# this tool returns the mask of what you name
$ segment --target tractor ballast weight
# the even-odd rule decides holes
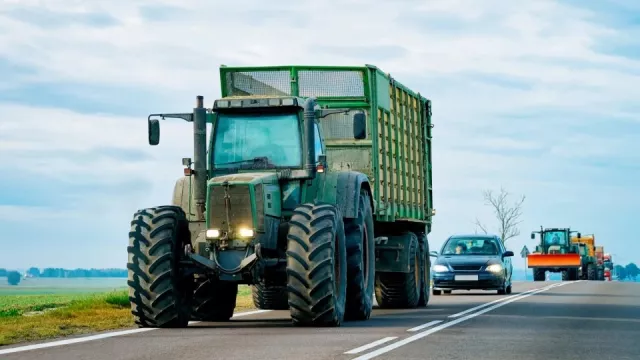
[[[325,67],[301,66],[220,68],[222,96],[207,110],[201,96],[196,97],[196,106],[191,113],[153,114],[148,117],[149,145],[160,144],[160,119],[177,118],[193,123],[194,143],[193,159],[183,158],[184,176],[176,181],[172,204],[137,211],[131,224],[128,267],[131,307],[136,323],[143,327],[183,327],[190,321],[228,321],[233,314],[239,284],[252,285],[254,305],[262,309],[289,309],[295,325],[338,326],[344,321],[369,319],[374,294],[381,308],[411,308],[428,305],[430,290],[430,254],[428,240],[433,216],[431,154],[431,102],[371,65],[360,67]],[[210,140],[207,148],[207,124],[211,124]]]
[[[577,238],[581,237],[580,233],[569,228],[544,228],[541,226],[539,231],[535,231],[531,233],[531,239],[535,239],[535,233],[540,234],[540,243],[536,247],[535,251],[527,256],[527,264],[528,268],[533,268],[534,276],[534,281],[544,281],[546,271],[555,272],[561,272],[563,280],[577,280],[579,276],[582,263],[579,246],[570,241],[571,234],[577,232]]]

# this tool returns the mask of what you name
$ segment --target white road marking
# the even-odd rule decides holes
[[[384,343],[388,342],[397,338],[398,337],[388,337],[381,339],[362,346],[348,351],[343,354],[356,354],[361,352],[375,347]]]
[[[437,324],[442,322],[442,320],[435,320],[424,324],[407,330],[409,332],[414,332]]]
[[[448,318],[456,318],[474,311],[488,306],[492,304],[500,302],[530,293],[540,289],[532,289],[524,292],[497,299],[492,301],[466,310],[455,314],[449,315]],[[562,284],[566,284],[566,282],[562,283],[558,283],[549,285],[546,287],[550,288],[558,286],[562,286]]]
[[[509,297],[502,297],[493,301],[486,303],[480,305],[463,311],[455,314],[449,315],[448,318],[456,318],[474,311],[488,306],[493,304],[496,303],[500,302],[532,292],[538,289],[533,289],[524,292],[508,296]]]
[[[140,333],[154,330],[158,330],[158,328],[138,328],[136,329],[124,330],[76,338],[56,341],[49,342],[5,349],[0,350],[0,355],[46,348],[66,345],[79,343],[114,337]],[[263,313],[273,311],[271,310],[254,310],[256,311],[251,311],[236,313],[231,317],[235,318]],[[190,321],[190,325],[198,323],[201,321]]]
[[[451,321],[442,324],[417,334],[393,343],[369,353],[364,354],[351,360],[367,360],[388,352],[415,341],[423,338],[431,334],[465,321],[511,303],[550,289],[556,287],[573,283],[575,282],[564,282],[560,284],[556,284],[541,288],[525,294],[520,294],[510,299],[479,311]]]

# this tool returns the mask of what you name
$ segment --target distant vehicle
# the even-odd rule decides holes
[[[513,252],[506,249],[498,236],[489,234],[474,234],[472,235],[452,235],[444,244],[440,253],[432,252],[437,258],[434,263],[433,270],[433,295],[440,295],[443,291],[449,294],[454,290],[497,290],[498,294],[510,294],[512,290],[512,280],[513,266],[510,257],[515,256]]]

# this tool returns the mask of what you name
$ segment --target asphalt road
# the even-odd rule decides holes
[[[451,295],[433,296],[427,308],[410,310],[375,310],[371,319],[364,322],[348,322],[339,328],[298,328],[291,325],[286,311],[270,311],[238,317],[230,323],[196,323],[185,329],[133,330],[129,333],[111,332],[89,337],[79,337],[41,344],[31,344],[0,348],[0,359],[110,360],[121,359],[276,359],[452,359],[497,360],[501,359],[618,360],[640,358],[640,284],[629,283],[580,281],[572,282],[514,283],[514,294],[498,296],[493,292],[455,292]]]

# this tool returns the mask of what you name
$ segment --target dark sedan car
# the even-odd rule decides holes
[[[440,295],[442,291],[449,294],[453,290],[497,290],[499,294],[510,294],[512,289],[512,266],[511,257],[515,254],[511,251],[507,251],[499,237],[492,235],[456,235],[449,237],[443,246],[440,254],[434,253],[437,257],[432,268],[433,280],[433,295]]]

